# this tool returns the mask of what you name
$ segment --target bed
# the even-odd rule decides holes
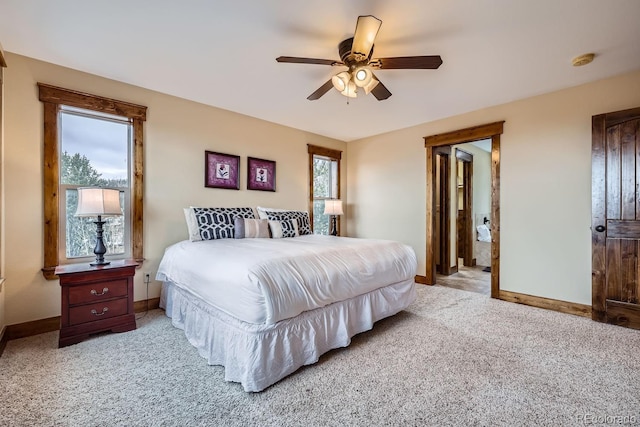
[[[161,261],[156,279],[163,282],[160,304],[175,327],[182,329],[188,340],[211,365],[222,365],[225,369],[225,381],[239,382],[247,393],[261,391],[305,365],[316,363],[320,356],[331,349],[348,346],[354,335],[371,329],[376,321],[395,314],[404,309],[416,299],[414,278],[417,266],[414,250],[399,242],[306,234],[288,238],[252,238],[238,239],[184,240],[168,247]]]

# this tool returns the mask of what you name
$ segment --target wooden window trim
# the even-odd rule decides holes
[[[131,218],[131,242],[132,256],[139,264],[144,261],[143,250],[143,123],[146,119],[146,107],[126,102],[38,83],[39,99],[44,104],[44,159],[43,163],[44,183],[43,187],[44,207],[44,264],[42,271],[45,278],[49,280],[57,279],[55,269],[59,262],[58,254],[59,244],[59,167],[58,114],[61,105],[63,105],[127,117],[132,121],[133,131],[133,172]]]
[[[309,163],[309,204],[308,208],[311,226],[313,231],[313,205],[314,201],[313,192],[313,157],[316,155],[327,157],[337,162],[337,178],[338,182],[337,189],[337,195],[340,200],[341,175],[341,166],[340,164],[342,155],[342,151],[314,145],[308,143]],[[338,235],[340,232],[340,218],[339,217],[337,223]]]

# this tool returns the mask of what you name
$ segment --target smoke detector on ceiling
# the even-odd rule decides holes
[[[577,67],[586,65],[592,62],[596,54],[592,53],[588,53],[576,57],[572,59],[572,65]]]

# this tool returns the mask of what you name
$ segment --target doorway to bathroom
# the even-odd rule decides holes
[[[436,172],[436,185],[438,189],[436,200],[436,224],[450,223],[452,226],[436,227],[436,247],[440,256],[436,260],[436,284],[488,295],[491,288],[491,238],[490,234],[491,178],[491,139],[440,147],[434,151],[438,158]],[[450,250],[451,254],[448,258],[445,252]]]
[[[484,274],[490,281],[489,292],[485,285],[483,293],[488,293],[494,298],[499,298],[499,248],[499,205],[500,138],[504,123],[502,121],[442,134],[425,137],[426,159],[426,190],[426,284],[447,283],[453,286],[452,280],[458,281],[456,287],[463,286],[462,281],[467,280],[469,284],[478,279],[477,273]],[[486,167],[486,173],[489,177],[487,196],[484,200],[484,206],[474,207],[473,189],[478,168],[472,158],[466,155],[475,149],[461,149],[460,157],[455,150],[457,145],[482,141],[491,147],[487,154],[491,164]],[[476,251],[478,230],[479,225],[484,226],[490,236],[484,244],[484,251],[481,255]],[[461,227],[462,252],[458,253],[457,227]],[[458,222],[458,205],[462,208],[461,223]],[[488,265],[478,264],[478,258],[482,256],[486,256],[483,263]],[[458,191],[458,175],[461,179],[461,187]],[[460,168],[456,167],[458,161],[462,162]],[[465,189],[465,172],[467,176],[467,184]]]

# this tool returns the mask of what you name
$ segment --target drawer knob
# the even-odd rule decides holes
[[[91,295],[97,296],[101,296],[106,294],[110,290],[106,287],[104,287],[101,293],[99,293],[94,289],[93,289],[90,291]]]
[[[101,313],[99,313],[94,309],[91,310],[91,314],[95,315],[96,316],[101,316],[105,314],[108,310],[108,307],[104,307]]]

